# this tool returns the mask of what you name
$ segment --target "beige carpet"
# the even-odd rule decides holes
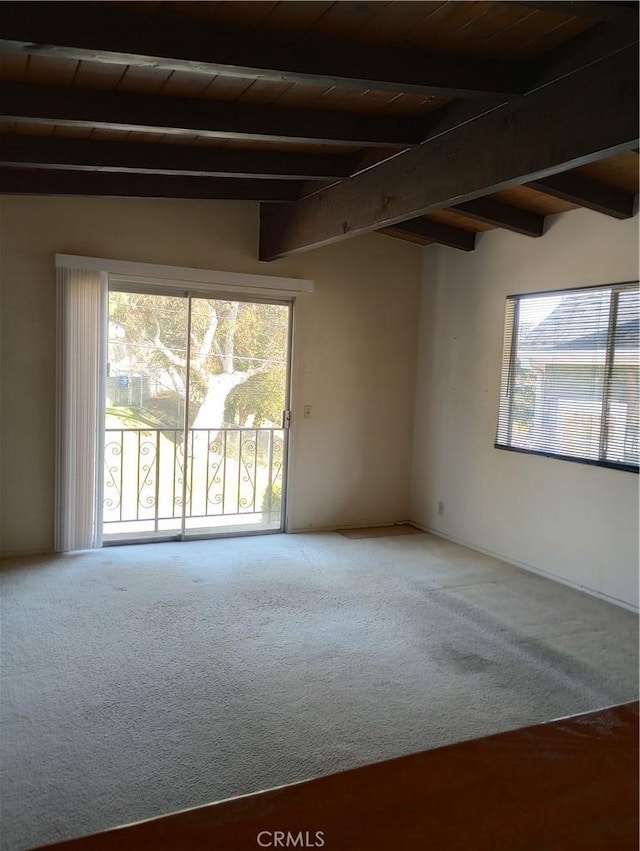
[[[2,693],[2,848],[11,851],[362,764],[632,699],[637,695],[637,619],[631,613],[426,534],[353,540],[329,533],[122,547],[75,555],[10,561],[3,572]]]

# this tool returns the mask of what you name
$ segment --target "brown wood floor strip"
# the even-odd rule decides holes
[[[638,851],[638,703],[631,703],[396,759],[270,791],[238,798],[48,847],[60,851],[184,851],[253,851],[261,847],[323,847],[330,851],[417,851],[425,848],[452,851],[614,851]]]

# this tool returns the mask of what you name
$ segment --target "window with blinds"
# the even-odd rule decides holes
[[[637,282],[603,287],[513,296],[507,299],[498,428],[495,447],[532,453],[638,472],[639,454],[639,331],[640,297]]]

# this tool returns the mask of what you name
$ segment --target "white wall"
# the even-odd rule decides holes
[[[55,252],[233,271],[303,277],[316,280],[315,293],[298,298],[294,378],[293,464],[290,485],[290,528],[294,530],[403,521],[408,519],[410,463],[421,259],[420,247],[374,234],[273,263],[257,262],[258,217],[256,204],[231,202],[175,202],[105,199],[5,197],[2,203],[2,452],[0,517],[3,553],[50,551],[53,536],[55,289],[54,258]],[[312,419],[303,422],[300,409],[307,403],[313,406]]]
[[[480,236],[476,251],[469,254],[435,246],[426,249],[373,234],[269,264],[257,262],[257,210],[255,204],[6,197],[2,202],[1,280],[2,286],[2,432],[0,524],[3,553],[49,551],[53,535],[55,288],[53,256],[56,252],[315,279],[316,292],[298,299],[294,383],[293,465],[290,486],[290,528],[296,530],[413,520],[427,528],[592,591],[633,605],[637,598],[638,554],[638,479],[637,475],[493,449],[497,411],[505,295],[513,293],[634,279],[637,275],[637,219],[621,222],[584,210],[555,217],[543,238],[536,240],[497,230]],[[301,420],[301,407],[312,404],[312,420]],[[418,314],[421,339],[415,380]],[[437,516],[438,501],[445,502],[444,516]],[[414,456],[411,464],[411,425],[414,429]],[[418,309],[422,259],[422,308]]]
[[[505,301],[507,294],[634,280],[638,278],[638,219],[619,221],[584,209],[553,217],[543,238],[534,239],[503,231],[490,231],[479,237],[476,251],[468,254],[437,246],[424,251],[420,341],[417,383],[411,509],[412,520],[439,533],[569,583],[636,607],[638,598],[638,476],[630,473],[493,449],[498,407]],[[438,516],[438,502],[444,502],[444,515]]]

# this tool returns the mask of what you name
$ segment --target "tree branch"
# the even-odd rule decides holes
[[[198,369],[202,368],[212,348],[219,323],[217,311],[214,309],[212,312],[211,319],[203,338],[198,357],[192,360],[192,365]]]
[[[185,387],[185,383],[183,378],[175,367],[168,366],[167,371],[172,380],[174,384],[174,388],[178,395],[184,396],[186,388]]]
[[[270,369],[272,365],[272,361],[267,361],[259,367],[243,371],[236,372],[230,374],[231,381],[229,382],[232,387],[236,387],[244,383],[252,377],[256,375],[267,373]]]
[[[160,327],[157,318],[153,316],[156,331],[153,343],[156,348],[163,354],[170,363],[183,369],[185,369],[187,365],[186,360],[181,358],[162,342],[160,338]]]
[[[227,333],[225,343],[225,348],[223,366],[225,373],[230,374],[234,372],[233,367],[235,340],[237,317],[239,306],[239,302],[231,302],[228,319],[230,329]]]

